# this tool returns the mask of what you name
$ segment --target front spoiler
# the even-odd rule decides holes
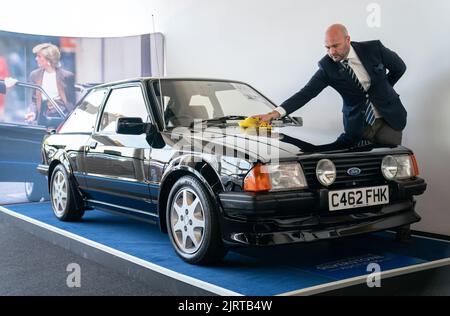
[[[396,228],[414,223],[420,221],[420,216],[414,211],[415,203],[412,201],[404,201],[402,202],[385,206],[381,210],[374,212],[363,212],[351,214],[321,215],[312,215],[308,217],[285,219],[287,218],[265,218],[264,220],[244,221],[241,219],[221,217],[222,238],[225,244],[232,246],[267,246],[318,241],[338,238]]]
[[[322,240],[326,240],[367,233],[381,231],[408,225],[420,221],[420,217],[415,211],[409,211],[399,214],[370,222],[350,225],[346,225],[334,227],[292,231],[268,233],[236,233],[229,236],[232,244],[251,246],[266,246],[309,242]]]

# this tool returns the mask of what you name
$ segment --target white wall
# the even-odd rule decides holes
[[[106,1],[96,0],[56,0],[15,0],[13,1],[2,1],[0,13],[0,29],[6,31],[34,34],[40,34],[71,37],[116,37],[146,34],[151,32],[152,23],[151,16],[153,12],[152,0],[110,0]]]

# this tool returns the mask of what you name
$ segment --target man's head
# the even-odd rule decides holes
[[[341,24],[333,24],[326,30],[325,37],[325,46],[327,50],[328,56],[334,60],[332,61],[339,62],[346,58],[350,50],[350,37],[347,30],[345,26]]]

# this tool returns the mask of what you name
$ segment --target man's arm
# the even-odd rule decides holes
[[[329,85],[325,72],[320,68],[313,76],[307,84],[298,92],[281,104],[281,106],[277,108],[273,111],[267,114],[260,115],[256,115],[253,117],[257,117],[264,121],[268,121],[284,116],[293,112],[300,108],[310,101],[311,99],[315,97],[325,88]]]
[[[329,85],[325,72],[320,68],[313,76],[307,84],[298,92],[281,104],[281,106],[286,112],[287,115],[301,108],[312,99],[318,95],[321,91]]]
[[[389,71],[387,75],[387,80],[393,87],[406,71],[406,65],[400,57],[393,51],[387,48],[379,41],[380,47],[382,60],[385,66]]]

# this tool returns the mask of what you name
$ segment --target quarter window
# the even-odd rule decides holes
[[[91,92],[86,96],[82,102],[74,111],[66,121],[60,130],[60,133],[91,133],[94,129],[98,111],[102,103],[107,92],[107,89],[99,89]]]
[[[140,117],[144,122],[148,122],[149,118],[145,101],[140,86],[133,87],[121,88],[112,90],[104,109],[100,123],[99,131],[104,132],[115,132],[116,130],[118,118],[123,117]]]

